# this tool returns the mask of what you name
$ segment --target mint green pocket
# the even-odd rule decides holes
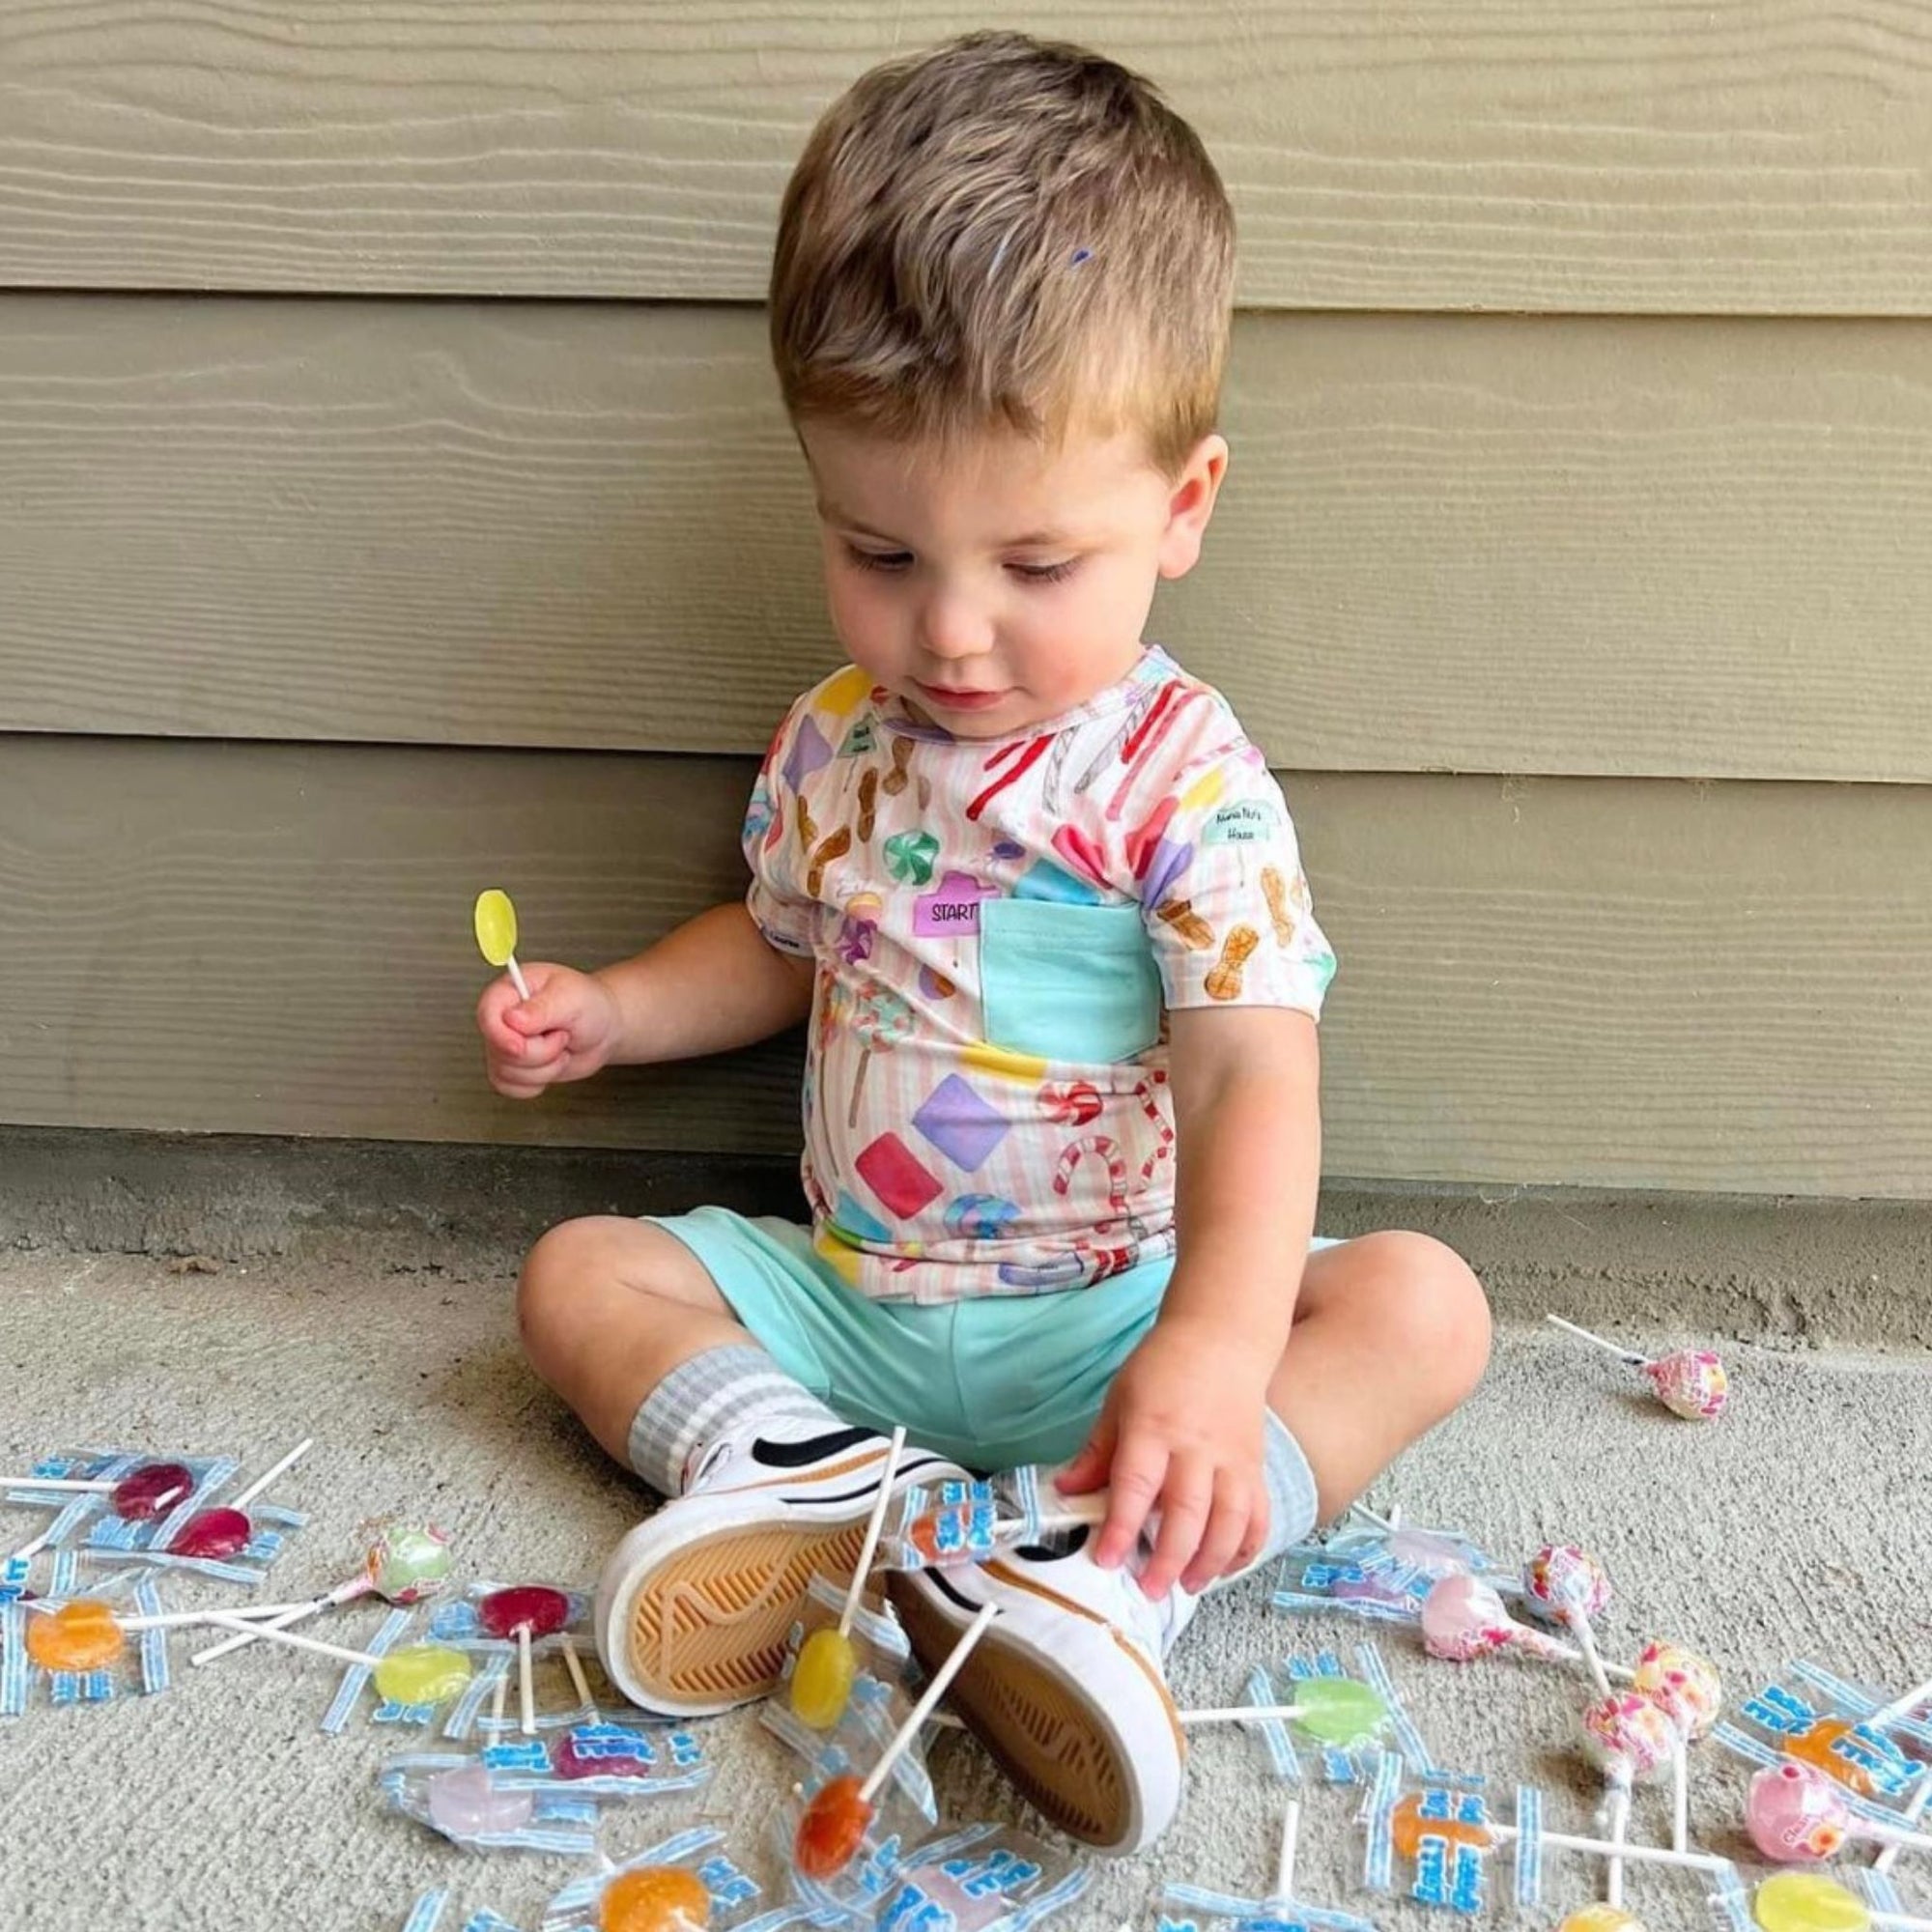
[[[1048,900],[999,898],[980,902],[980,967],[985,1034],[990,1044],[1019,1053],[1062,1061],[1108,1063],[1129,1060],[1155,1044],[1160,1031],[1161,984],[1138,904],[1081,906]]]

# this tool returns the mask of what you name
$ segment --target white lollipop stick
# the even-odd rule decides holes
[[[1386,1518],[1378,1514],[1363,1503],[1356,1501],[1350,1505],[1350,1511],[1367,1520],[1371,1525],[1387,1533],[1393,1533],[1397,1525],[1394,1516]]]
[[[565,1663],[581,1704],[587,1707],[593,1705],[593,1698],[573,1640],[567,1634],[561,1635],[560,1646]]]
[[[360,1664],[373,1668],[383,1661],[375,1655],[294,1634],[274,1622],[255,1626],[226,1613],[204,1612],[201,1620],[213,1626],[245,1633],[252,1637],[259,1637],[344,1662]]]
[[[261,1633],[251,1631],[240,1636],[225,1640],[191,1657],[190,1663],[199,1666],[244,1646],[260,1634],[283,1630],[326,1609],[369,1593],[374,1586],[365,1573],[359,1573],[329,1592],[286,1609],[267,1623]]]
[[[1629,1861],[1708,1871],[1720,1871],[1728,1868],[1730,1861],[1716,1855],[1637,1844],[1621,1844],[1576,1835],[1544,1831],[1538,1834],[1543,1845]],[[1497,1825],[1486,1827],[1495,1838],[1507,1841],[1521,1835],[1518,1827]]]
[[[1918,1823],[1932,1801],[1932,1770],[1921,1776],[1913,1796],[1900,1817],[1900,1822],[1909,1827]],[[1886,1846],[1878,1855],[1874,1862],[1874,1868],[1883,1874],[1889,1872],[1896,1862],[1900,1847],[1894,1844]]]
[[[1632,1799],[1631,1787],[1627,1777],[1617,1777],[1612,1780],[1610,1794],[1610,1844],[1616,1848],[1609,1857],[1606,1887],[1606,1903],[1620,1909],[1624,1902],[1624,1861],[1622,1852],[1627,1840]]]
[[[1873,1911],[1869,1913],[1870,1921],[1875,1925],[1896,1928],[1896,1932],[1932,1932],[1932,1918],[1901,1914],[1891,1914]]]
[[[1225,1722],[1237,1723],[1256,1720],[1293,1719],[1303,1715],[1303,1707],[1294,1704],[1281,1705],[1277,1704],[1208,1708],[1179,1712],[1178,1716],[1183,1726]]]
[[[1877,1729],[1898,1721],[1911,1716],[1919,1705],[1932,1698],[1932,1680],[1927,1680],[1862,1720],[1868,1728]]]
[[[288,1605],[242,1605],[220,1611],[195,1610],[156,1613],[126,1618],[117,1617],[116,1622],[122,1630],[140,1630],[187,1626],[208,1623],[219,1616],[249,1628],[255,1619],[271,1619],[284,1611]],[[29,1609],[40,1610],[47,1606],[38,1601],[28,1605]]]
[[[500,1735],[503,1724],[507,1687],[507,1671],[496,1677],[492,1697],[492,1733]]]
[[[859,1795],[860,1802],[870,1805],[895,1763],[907,1749],[999,1611],[996,1604],[984,1604],[932,1678],[926,1690],[862,1785]]]
[[[0,1487],[29,1489],[61,1492],[109,1492],[118,1485],[112,1480],[51,1479],[29,1476],[0,1477]]]
[[[525,1623],[517,1626],[520,1695],[520,1729],[526,1736],[535,1734],[535,1725],[531,1665],[531,1643],[528,1625]]]
[[[1639,1352],[1629,1350],[1613,1343],[1553,1314],[1548,1314],[1546,1318],[1548,1322],[1615,1355],[1629,1366],[1643,1367],[1647,1359]]]
[[[513,952],[505,962],[507,971],[522,1000],[526,1002],[530,997],[530,988]]]
[[[1573,1610],[1566,1622],[1576,1636],[1584,1661],[1601,1696],[1606,1699],[1612,1694],[1606,1671],[1598,1650],[1589,1619],[1581,1610]]]
[[[1280,1844],[1273,1898],[1285,1901],[1292,1898],[1300,1808],[1298,1800],[1291,1798],[1287,1803]]]
[[[305,1438],[246,1489],[232,1500],[228,1506],[240,1510],[243,1508],[304,1456],[312,1445],[313,1438]]]
[[[881,1475],[878,1494],[868,1519],[866,1533],[838,1624],[838,1633],[841,1639],[848,1636],[862,1598],[892,1499],[894,1482],[906,1438],[906,1430],[901,1426],[893,1430],[885,1467]]]

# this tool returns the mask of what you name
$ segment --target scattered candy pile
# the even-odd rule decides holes
[[[696,1788],[711,1775],[696,1733],[636,1713],[585,1670],[588,1595],[560,1582],[476,1582],[453,1594],[449,1537],[422,1521],[371,1525],[354,1572],[329,1590],[293,1603],[166,1609],[158,1586],[180,1573],[256,1590],[300,1516],[255,1499],[301,1458],[306,1441],[232,1496],[233,1460],[99,1451],[51,1455],[0,1486],[5,1503],[51,1515],[0,1571],[0,1716],[21,1716],[37,1684],[56,1706],[168,1688],[170,1634],[201,1625],[225,1634],[190,1660],[201,1667],[258,1641],[323,1655],[348,1666],[321,1725],[337,1733],[358,1708],[376,1724],[440,1734],[437,1744],[390,1757],[378,1780],[384,1806],[469,1852],[532,1851],[598,1858],[600,1869],[554,1895],[535,1932],[770,1932],[802,1923],[885,1932],[970,1932],[1036,1925],[1080,1897],[1092,1874],[1072,1858],[1007,1826],[940,1824],[920,1735],[996,1612],[983,1608],[914,1703],[903,1634],[869,1590],[875,1568],[975,1563],[1004,1545],[1092,1520],[1093,1501],[1046,1502],[1037,1469],[892,1494],[904,1434],[897,1432],[854,1574],[814,1579],[764,1719],[805,1767],[781,1823],[790,1896],[775,1902],[710,1826],[680,1833],[619,1863],[598,1854],[605,1809]],[[1290,1617],[1324,1614],[1376,1622],[1427,1656],[1466,1663],[1509,1650],[1578,1682],[1577,1740],[1604,1778],[1603,1832],[1552,1830],[1539,1789],[1500,1793],[1434,1756],[1376,1644],[1288,1652],[1249,1669],[1243,1704],[1176,1714],[1182,1723],[1246,1726],[1280,1782],[1354,1787],[1365,1889],[1471,1916],[1487,1908],[1491,1857],[1509,1846],[1514,1904],[1539,1907],[1547,1861],[1562,1853],[1601,1872],[1604,1902],[1570,1912],[1558,1932],[1644,1932],[1624,1902],[1625,1868],[1662,1867],[1699,1884],[1719,1932],[1932,1932],[1901,1905],[1889,1873],[1897,1857],[1932,1851],[1918,1823],[1932,1798],[1932,1681],[1889,1699],[1804,1662],[1720,1718],[1721,1686],[1710,1661],[1671,1640],[1650,1640],[1629,1668],[1605,1661],[1596,1632],[1612,1597],[1603,1567],[1575,1544],[1549,1543],[1515,1569],[1457,1532],[1409,1526],[1358,1506],[1333,1535],[1287,1552],[1274,1604]],[[1812,1867],[1861,1842],[1882,1848],[1854,1891],[1813,1870],[1779,1872],[1750,1895],[1731,1860],[1690,1844],[1687,1802],[1689,1750],[1707,1738],[1753,1767],[1740,1824],[1773,1863]],[[1374,1932],[1370,1919],[1295,1894],[1299,1796],[1286,1802],[1274,1884],[1264,1898],[1178,1884],[1161,1896],[1161,1932]],[[1652,1360],[1589,1336],[1637,1369],[1676,1413],[1715,1417],[1729,1392],[1716,1356],[1689,1350]],[[1668,1846],[1631,1838],[1633,1786],[1668,1774],[1674,1795]],[[291,1626],[375,1598],[385,1616],[358,1645],[326,1641]],[[478,902],[478,936],[506,961],[515,946],[514,911]],[[405,1932],[440,1932],[449,1895],[438,1889],[416,1901]],[[461,1932],[518,1932],[505,1918],[478,1910]]]

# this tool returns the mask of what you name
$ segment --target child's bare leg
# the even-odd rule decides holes
[[[541,1236],[526,1260],[519,1284],[517,1311],[525,1350],[537,1373],[579,1416],[603,1447],[620,1463],[627,1463],[631,1426],[646,1397],[670,1371],[704,1350],[753,1343],[752,1335],[735,1321],[705,1268],[683,1242],[650,1224],[615,1216],[592,1216],[561,1223]]]
[[[1453,1410],[1477,1384],[1489,1358],[1491,1326],[1487,1300],[1478,1279],[1452,1250],[1420,1233],[1379,1233],[1311,1254],[1306,1264],[1291,1339],[1268,1392],[1269,1406],[1293,1434],[1316,1476],[1320,1521],[1336,1516],[1403,1449]]]

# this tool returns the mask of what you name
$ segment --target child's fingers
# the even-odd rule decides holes
[[[1271,1519],[1271,1507],[1266,1491],[1264,1487],[1257,1490],[1250,1510],[1248,1526],[1234,1559],[1228,1567],[1231,1573],[1245,1570],[1256,1561],[1267,1542]]]
[[[1115,1432],[1110,1412],[1103,1412],[1087,1443],[1055,1478],[1055,1487],[1064,1494],[1078,1494],[1091,1492],[1104,1485],[1107,1480],[1114,1453]]]
[[[1109,1476],[1109,1513],[1094,1551],[1094,1559],[1101,1568],[1118,1568],[1133,1550],[1151,1509],[1160,1496],[1169,1466],[1168,1451],[1161,1442],[1139,1442],[1129,1435],[1117,1444]]]
[[[1182,1587],[1194,1595],[1235,1567],[1238,1552],[1249,1533],[1252,1515],[1246,1479],[1223,1469],[1216,1485],[1213,1506],[1199,1546],[1179,1579]]]
[[[1141,1587],[1151,1599],[1160,1599],[1172,1588],[1197,1555],[1215,1501],[1211,1475],[1189,1463],[1170,1463],[1166,1485],[1160,1494],[1161,1520],[1153,1553],[1140,1578]]]

